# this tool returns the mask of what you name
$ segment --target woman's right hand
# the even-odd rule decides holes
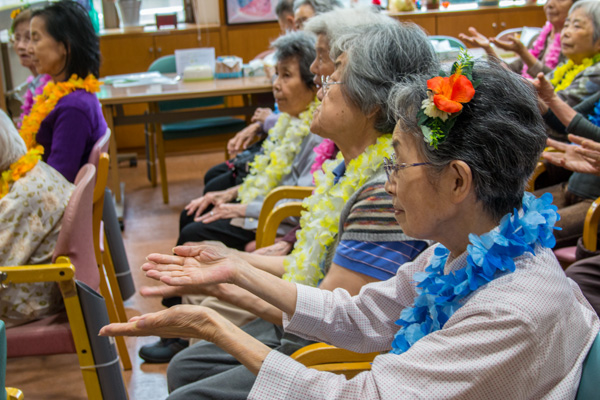
[[[550,139],[547,140],[547,145],[559,151],[553,152],[544,152],[542,155],[543,158],[551,163],[575,172],[595,175],[600,176],[600,143],[575,135],[569,134],[568,138],[573,144],[569,144]]]
[[[210,205],[217,206],[234,200],[237,194],[237,190],[232,189],[221,191],[209,192],[200,197],[193,200],[187,205],[185,207],[188,216],[194,215],[194,220],[200,217],[206,208]]]
[[[550,82],[545,78],[544,74],[540,72],[535,79],[531,81],[538,94],[539,98],[547,105],[549,105],[551,101],[556,95],[554,88]]]
[[[262,125],[265,121],[267,117],[273,113],[273,111],[269,108],[257,108],[254,114],[251,119],[252,122],[258,122]]]
[[[260,125],[257,123],[252,123],[237,133],[233,138],[229,140],[227,146],[227,150],[229,157],[234,157],[238,154],[245,150],[257,133],[261,131]]]

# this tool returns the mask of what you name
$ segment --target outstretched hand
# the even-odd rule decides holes
[[[491,49],[490,40],[486,37],[480,33],[473,27],[469,27],[468,30],[469,34],[460,33],[459,38],[472,47],[478,47],[486,49]]]
[[[190,305],[178,305],[161,311],[142,315],[131,318],[127,323],[113,323],[103,327],[98,334],[101,336],[158,336],[166,338],[199,338],[213,342],[218,337],[219,327],[219,321],[224,319],[218,312],[206,307]]]
[[[553,164],[557,165],[575,172],[591,174],[600,176],[600,143],[571,134],[568,137],[571,142],[576,144],[569,144],[549,139],[547,141],[547,145],[555,148],[558,152],[544,152],[542,155],[543,158]]]
[[[538,94],[539,98],[543,101],[548,105],[553,98],[556,94],[552,85],[545,77],[543,73],[538,73],[535,79],[531,81]]]
[[[526,47],[520,40],[517,36],[513,35],[509,35],[505,40],[500,40],[495,37],[489,39],[491,43],[500,48],[506,51],[510,51],[515,53],[519,55],[524,51],[526,51]]]
[[[198,246],[178,246],[173,249],[175,255],[168,255],[153,253],[147,257],[148,262],[144,263],[141,267],[148,277],[161,281],[170,286],[198,286],[222,283],[234,283],[240,268],[250,265],[247,262],[237,256],[235,250],[208,245]]]

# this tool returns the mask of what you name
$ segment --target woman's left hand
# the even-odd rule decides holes
[[[214,207],[210,212],[206,213],[199,217],[194,220],[197,222],[201,222],[207,224],[214,222],[221,219],[230,219],[238,217],[244,217],[246,212],[247,205],[243,204],[235,204],[225,203]]]
[[[538,94],[539,98],[547,105],[551,102],[556,95],[554,88],[550,82],[545,78],[544,74],[540,72],[535,79],[531,81]]]
[[[508,36],[506,40],[500,40],[494,37],[490,38],[490,42],[494,44],[497,47],[502,49],[506,51],[511,51],[515,53],[519,56],[528,50],[518,37],[512,36]]]
[[[168,338],[199,338],[213,342],[218,337],[219,329],[219,321],[224,318],[217,312],[207,307],[191,305],[178,305],[161,311],[142,315],[131,318],[127,323],[115,323],[107,325],[100,330],[99,336],[158,336]]]
[[[588,174],[600,175],[600,143],[595,142],[575,135],[569,135],[569,140],[582,146],[565,143],[550,139],[547,140],[547,145],[555,148],[558,152],[544,152],[542,155],[543,158],[553,164],[567,169],[576,172]]]

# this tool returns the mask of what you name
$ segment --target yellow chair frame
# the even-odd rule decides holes
[[[104,197],[108,177],[109,161],[109,155],[106,153],[101,153],[99,160],[93,196],[93,236],[95,256],[99,270],[100,280],[100,292],[105,299],[109,318],[112,323],[121,322],[127,322],[127,318],[120,290],[105,235],[101,232]],[[132,366],[124,337],[116,337],[115,339],[122,364],[124,370],[131,370]],[[100,234],[102,233],[105,246],[104,253],[101,252],[100,245]]]
[[[93,357],[80,302],[77,292],[75,281],[75,268],[71,263],[68,257],[57,257],[56,264],[30,265],[20,266],[0,267],[0,278],[2,283],[12,283],[57,282],[61,292],[68,318],[80,365],[87,394],[89,399],[103,399]]]

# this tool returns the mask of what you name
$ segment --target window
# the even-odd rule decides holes
[[[166,14],[177,13],[178,22],[182,22],[185,20],[183,0],[143,0],[140,13],[140,25],[155,25],[155,14]],[[102,0],[93,0],[94,6],[99,15],[100,24],[101,30],[104,25],[103,17]]]

